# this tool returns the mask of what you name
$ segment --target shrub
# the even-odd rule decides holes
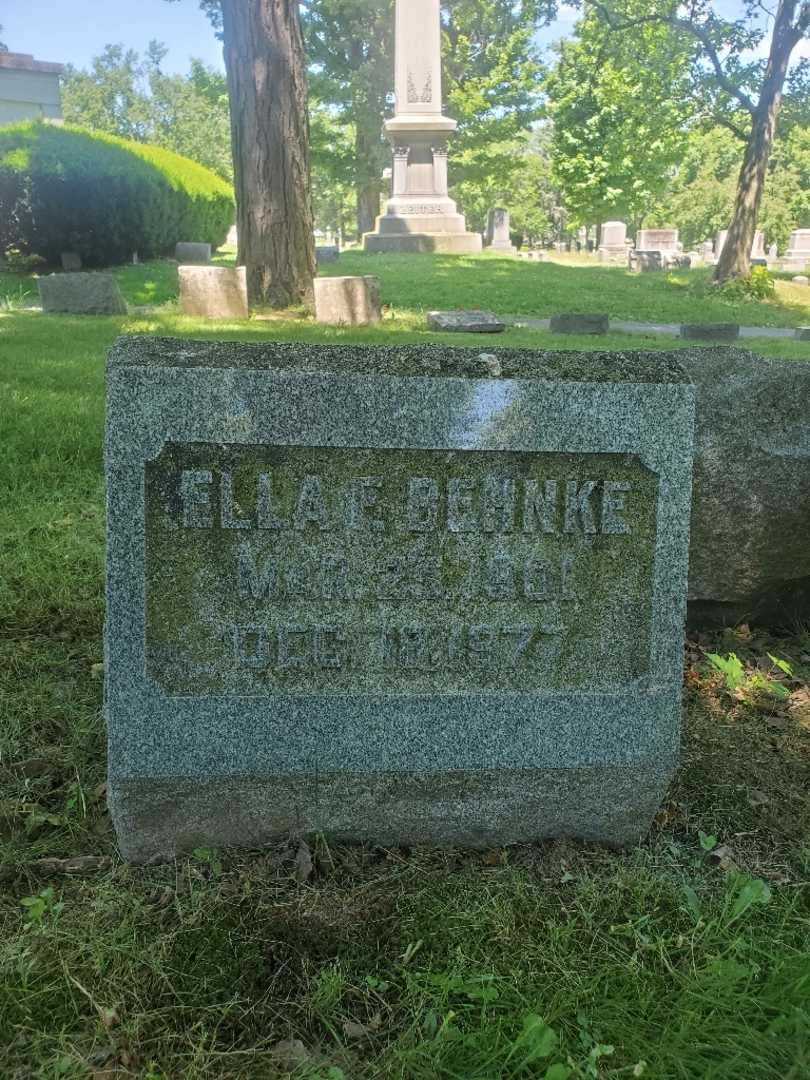
[[[199,164],[164,149],[69,125],[60,126],[39,122],[27,122],[0,128],[0,252],[13,247],[56,264],[62,251],[76,251],[87,266],[107,265],[128,260],[135,251],[144,259],[171,252],[178,241],[189,240],[221,245],[235,214],[232,190],[223,180]]]
[[[755,265],[747,276],[733,278],[723,284],[719,290],[724,299],[732,301],[757,300],[767,300],[775,294],[775,280],[765,267]]]

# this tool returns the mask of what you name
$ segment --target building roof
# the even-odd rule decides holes
[[[33,55],[10,52],[0,52],[0,69],[10,69],[57,74],[61,74],[64,69],[63,65],[35,60]]]

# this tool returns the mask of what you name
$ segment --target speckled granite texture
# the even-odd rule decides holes
[[[262,843],[279,835],[319,830],[347,839],[482,845],[566,834],[622,845],[643,835],[677,762],[695,392],[673,354],[548,354],[498,349],[497,360],[472,348],[265,346],[124,337],[114,347],[107,367],[108,605],[106,632],[106,707],[109,731],[109,799],[123,854],[137,860],[160,859],[193,846]]]

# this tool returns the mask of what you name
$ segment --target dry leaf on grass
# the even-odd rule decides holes
[[[310,849],[306,842],[301,841],[298,848],[295,858],[295,878],[299,883],[303,883],[309,880],[313,872],[313,863]]]
[[[727,845],[720,845],[708,852],[706,857],[708,862],[727,873],[741,870],[736,858],[734,853]]]
[[[52,771],[54,767],[48,760],[41,758],[31,758],[16,762],[11,765],[11,769],[20,773],[28,778],[34,778],[46,775]]]
[[[301,1040],[295,1039],[281,1040],[271,1048],[271,1052],[280,1066],[288,1071],[292,1071],[300,1066],[311,1062],[312,1056]]]
[[[382,1018],[380,1013],[376,1013],[367,1025],[348,1020],[344,1021],[342,1025],[343,1031],[347,1038],[352,1039],[358,1039],[365,1038],[376,1033],[380,1030],[382,1023]]]
[[[52,876],[69,875],[76,876],[108,870],[112,865],[112,859],[108,856],[81,856],[70,858],[46,858],[37,860],[31,864],[30,869],[39,876]]]

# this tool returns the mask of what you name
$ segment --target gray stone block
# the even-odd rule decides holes
[[[551,333],[564,334],[602,335],[607,333],[609,328],[609,316],[605,314],[586,314],[564,313],[552,316],[550,320],[550,329]]]
[[[115,278],[112,274],[75,272],[49,275],[38,279],[38,287],[43,310],[47,313],[61,313],[89,315],[123,315],[128,311]]]
[[[740,328],[738,324],[714,323],[704,324],[681,324],[680,333],[681,338],[689,340],[699,340],[717,342],[735,341],[739,338]]]
[[[318,265],[337,262],[339,260],[340,252],[338,247],[334,245],[326,245],[316,247],[316,259]]]
[[[123,854],[137,860],[163,859],[194,846],[259,845],[279,836],[318,830],[342,839],[487,845],[555,836],[578,836],[614,844],[633,843],[645,833],[678,759],[694,391],[674,354],[559,354],[503,349],[494,354],[435,345],[372,348],[161,340],[145,336],[119,339],[109,359],[106,454],[108,537],[105,697],[109,737],[109,801]]]
[[[210,319],[247,319],[249,314],[245,267],[229,268],[225,267],[180,265],[178,269],[180,309],[184,315]]]
[[[796,328],[795,335],[798,340],[805,341],[810,341],[810,326],[805,327],[800,327]]]
[[[432,311],[428,313],[427,322],[430,329],[442,332],[502,333],[505,329],[505,325],[494,313],[476,310],[468,311]]]
[[[175,258],[178,263],[183,264],[208,264],[211,260],[211,245],[206,243],[186,242],[180,242],[176,244],[175,254]]]
[[[364,325],[379,322],[381,318],[380,280],[374,276],[344,276],[342,277],[318,277],[314,282],[315,316],[317,322],[332,325]]]
[[[630,269],[643,273],[646,272],[658,272],[664,270],[664,260],[661,251],[647,251],[631,250],[628,257]]]
[[[697,409],[690,554],[689,615],[693,625],[734,624],[744,621],[788,625],[810,620],[810,423],[807,407],[810,396],[810,363],[764,358],[735,347],[684,348],[678,355],[697,389]]]
[[[82,267],[82,260],[80,254],[73,252],[63,252],[60,257],[61,261],[62,269],[67,272],[74,272],[81,271]]]

